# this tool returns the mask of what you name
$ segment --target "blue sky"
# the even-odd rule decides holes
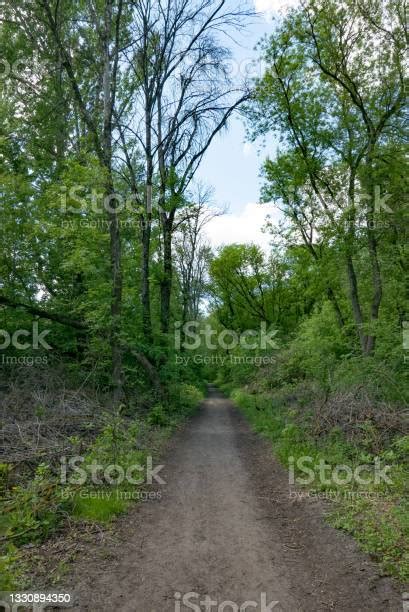
[[[214,187],[216,203],[220,206],[228,206],[228,213],[222,217],[216,218],[208,225],[206,233],[213,246],[237,242],[257,242],[268,252],[269,237],[261,231],[267,214],[277,221],[282,215],[270,204],[259,205],[261,181],[259,177],[263,158],[274,153],[274,143],[272,142],[269,148],[258,150],[260,146],[246,143],[245,130],[242,119],[236,115],[230,122],[228,130],[215,139],[208,151],[199,169],[197,178],[204,183]],[[273,27],[272,23],[273,17],[278,15],[278,11],[285,11],[286,6],[294,6],[298,0],[248,0],[258,13],[256,17],[250,19],[245,31],[240,37],[236,45],[230,44],[236,69],[239,65],[242,73],[251,60],[257,61],[260,53],[254,48],[262,37],[272,33]],[[262,66],[256,62],[251,74],[262,72]]]
[[[231,211],[239,211],[249,202],[255,202],[259,199],[260,183],[258,176],[262,160],[257,156],[255,148],[249,144],[245,144],[245,129],[242,118],[235,114],[229,123],[228,131],[224,131],[212,144],[203,161],[198,174],[201,180],[214,186],[217,203],[223,205],[228,204]],[[271,32],[271,24],[267,20],[267,14],[263,13],[251,19],[250,18],[245,30],[239,37],[236,45],[229,44],[232,51],[232,70],[244,72],[249,63],[258,59],[259,54],[254,48],[261,38],[267,33]],[[252,75],[259,69],[256,63]]]
[[[234,117],[230,123],[229,129],[213,143],[203,161],[198,174],[203,182],[210,184],[215,188],[215,197],[218,205],[229,205],[229,211],[239,211],[249,202],[258,201],[260,188],[259,174],[261,163],[261,159],[256,153],[255,147],[249,143],[245,144],[245,132],[242,121],[238,117]]]

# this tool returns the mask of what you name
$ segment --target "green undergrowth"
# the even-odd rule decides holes
[[[178,425],[192,415],[203,397],[202,391],[191,385],[183,384],[171,390],[167,405],[155,405],[145,417],[126,417],[121,414],[104,414],[105,423],[101,432],[85,453],[81,451],[83,443],[78,436],[70,439],[71,450],[69,456],[61,457],[58,465],[38,464],[31,480],[14,486],[7,486],[5,475],[8,466],[2,465],[0,472],[1,479],[0,546],[0,591],[29,587],[28,571],[23,567],[19,550],[23,546],[41,543],[62,528],[68,521],[85,521],[93,523],[108,523],[127,510],[132,503],[160,498],[160,486],[154,478],[151,486],[147,481],[149,461],[154,469],[163,445]],[[118,470],[113,468],[107,475],[103,472],[108,466],[118,466]],[[100,470],[94,466],[103,466]]]
[[[317,436],[311,425],[311,414],[304,405],[302,410],[283,403],[283,393],[253,393],[227,385],[222,385],[247,418],[254,429],[267,438],[272,444],[273,453],[289,471],[289,489],[292,493],[326,498],[334,502],[328,520],[332,525],[353,535],[363,550],[376,560],[385,574],[394,576],[404,583],[409,581],[409,436],[396,436],[374,456],[373,450],[375,433],[370,423],[363,424],[358,438],[353,441],[347,440],[340,428],[334,427],[324,436]],[[359,466],[366,466],[360,474],[368,482],[360,483],[354,477],[346,483],[345,470],[354,470]],[[381,467],[390,466],[386,471],[388,482],[383,478],[372,478],[377,460]],[[320,462],[328,467],[321,477],[318,467]],[[314,468],[312,473],[307,473],[305,467]],[[290,485],[290,480],[295,483],[297,491]],[[338,466],[346,466],[337,471]]]

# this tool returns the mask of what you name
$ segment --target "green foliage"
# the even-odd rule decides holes
[[[161,427],[164,426],[168,426],[170,423],[170,417],[162,404],[158,404],[151,408],[148,417],[148,422],[152,425]]]
[[[40,463],[36,470],[34,477],[26,486],[18,485],[11,490],[11,498],[4,502],[4,512],[0,521],[0,533],[2,537],[10,538],[16,546],[32,542],[40,542],[55,530],[63,519],[64,505],[58,495],[57,485],[50,472],[49,466]]]
[[[321,308],[316,308],[315,312],[307,319],[301,322],[296,337],[291,345],[291,350],[298,363],[299,370],[304,372],[307,377],[312,377],[324,385],[330,381],[336,364],[348,351],[348,342],[337,325],[332,307],[326,301]]]
[[[27,569],[22,561],[17,549],[13,544],[10,544],[5,552],[0,555],[0,591],[11,591],[21,589],[25,582],[24,574]]]
[[[204,396],[203,391],[192,384],[187,384],[185,383],[180,386],[179,402],[179,406],[182,413],[187,416],[193,413],[198,407],[199,403],[203,400]]]
[[[129,504],[125,499],[121,499],[118,488],[101,490],[93,496],[89,491],[87,497],[80,493],[74,496],[72,500],[72,515],[77,518],[99,523],[104,523],[112,521],[114,517],[126,511]]]
[[[150,411],[148,417],[148,422],[152,425],[162,427],[174,426],[184,419],[191,415],[197,408],[199,403],[203,398],[203,392],[195,386],[183,382],[181,385],[174,385],[169,388],[169,401],[167,405],[159,404],[155,405]]]
[[[409,579],[409,507],[407,502],[400,504],[389,500],[376,504],[364,499],[359,499],[349,503],[344,502],[341,508],[331,514],[329,521],[335,527],[346,531],[355,537],[364,551],[368,553],[378,562],[386,575],[395,575],[404,585]]]
[[[250,138],[279,141],[276,151],[263,163],[262,201],[276,203],[283,215],[281,223],[266,222],[273,243],[268,256],[255,244],[229,244],[213,255],[198,231],[208,221],[207,198],[186,191],[201,156],[197,133],[205,140],[226,110],[224,61],[229,53],[214,40],[204,63],[201,43],[215,26],[211,19],[187,54],[180,50],[192,34],[185,29],[205,22],[204,13],[178,18],[173,45],[161,34],[165,12],[154,8],[140,23],[131,3],[112,7],[120,41],[113,40],[116,27],[103,32],[106,15],[98,2],[91,12],[85,3],[56,3],[54,19],[71,69],[67,72],[46,13],[40,15],[35,3],[9,3],[0,27],[1,56],[10,64],[21,59],[26,66],[23,79],[0,79],[0,178],[1,182],[0,327],[8,331],[29,330],[38,317],[49,332],[52,350],[37,353],[48,367],[60,364],[79,392],[89,385],[109,406],[113,388],[123,392],[100,432],[86,452],[85,463],[119,464],[124,468],[144,461],[153,436],[163,437],[198,408],[204,376],[230,390],[247,385],[234,396],[256,428],[270,439],[281,462],[305,454],[333,463],[371,461],[375,449],[394,466],[394,486],[384,491],[390,506],[356,505],[338,515],[338,525],[351,531],[392,572],[403,569],[407,553],[399,543],[407,534],[407,459],[409,447],[401,416],[409,398],[409,376],[402,334],[408,315],[408,212],[404,194],[408,191],[407,154],[404,120],[406,35],[400,2],[310,1],[287,13],[259,47],[267,70],[255,83],[247,110]],[[107,521],[127,508],[127,502],[116,496],[123,488],[91,486],[61,489],[51,466],[40,464],[30,480],[10,488],[9,465],[0,463],[0,492],[6,494],[5,511],[0,519],[0,537],[8,537],[16,546],[41,541],[58,528],[67,512],[87,520]],[[176,359],[197,354],[176,349],[168,327],[191,316],[218,333],[251,331],[258,340],[262,323],[275,330],[280,348],[204,348],[199,357],[209,358],[207,364],[176,365]],[[145,126],[151,145],[130,128],[141,83],[158,92],[157,109],[163,125]],[[111,134],[104,122],[105,59],[100,50],[110,49],[113,100]],[[348,406],[338,411],[335,427],[319,412],[346,395]],[[6,586],[11,585],[7,567],[16,565],[16,551],[9,546],[0,561]],[[131,207],[107,211],[103,199],[115,195],[115,201],[131,201]],[[152,31],[143,50],[132,33],[147,25]],[[33,358],[32,351],[10,347],[1,356]],[[4,367],[5,383],[13,386],[14,368]],[[37,420],[45,419],[46,408],[40,404],[32,411]],[[169,87],[175,95],[175,103],[160,104]],[[82,437],[74,433],[69,442],[82,452]],[[207,296],[208,317],[199,315],[202,297]],[[149,212],[143,196],[151,191],[155,206]],[[122,53],[115,59],[115,49],[128,49],[132,67]],[[29,65],[34,52],[47,67]],[[387,208],[379,209],[379,197],[387,194]],[[210,82],[211,105],[202,103]],[[385,423],[391,413],[401,429]],[[180,79],[166,65],[179,65]],[[382,516],[379,527],[375,526],[376,509]],[[122,356],[121,373],[112,375]],[[175,15],[169,2],[169,24]],[[148,120],[151,108],[140,111]],[[354,412],[354,425],[345,421]]]

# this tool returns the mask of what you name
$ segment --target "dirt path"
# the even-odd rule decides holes
[[[278,601],[278,605],[265,608],[289,612],[344,611],[402,611],[401,593],[391,580],[381,577],[372,563],[358,551],[352,539],[324,524],[322,503],[312,500],[295,501],[289,497],[287,473],[272,459],[269,446],[253,432],[233,405],[212,389],[198,415],[176,436],[162,461],[165,466],[162,474],[168,484],[161,486],[162,499],[139,504],[120,523],[114,545],[96,547],[78,564],[70,586],[77,592],[78,610],[136,612],[175,612],[187,610],[206,610],[200,603],[207,594],[220,605],[228,599],[238,606],[224,605],[225,612],[237,611],[247,599],[258,603],[257,608],[249,606],[248,610],[263,610],[260,597],[266,592],[266,602]],[[175,606],[175,592],[200,594],[190,598],[191,607]],[[216,611],[214,604],[206,609]]]

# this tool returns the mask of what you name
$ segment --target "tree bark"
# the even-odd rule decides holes
[[[113,71],[110,50],[110,44],[112,25],[112,0],[106,0],[104,20],[103,47],[104,64],[103,83],[103,139],[102,143],[104,163],[107,174],[105,189],[105,196],[108,203],[108,213],[110,233],[111,295],[111,326],[110,335],[112,366],[113,400],[115,407],[119,404],[123,393],[122,384],[122,355],[120,343],[122,300],[121,243],[119,221],[116,205],[112,172],[112,125],[113,109],[115,101],[115,90],[116,84],[112,82],[113,77],[116,78],[115,71]]]
[[[368,247],[371,265],[373,292],[370,309],[370,316],[372,325],[374,325],[378,319],[383,290],[381,272],[378,255],[378,243],[375,232],[375,216],[374,218],[375,204],[371,198],[368,211],[366,216],[367,234]],[[373,179],[373,159],[375,144],[375,135],[371,140],[367,157],[367,168],[369,173],[368,188],[372,196],[374,193],[375,182]],[[376,335],[372,332],[367,338],[365,354],[369,355],[373,353],[375,349],[376,339]]]
[[[170,214],[167,218],[164,214],[163,223],[163,276],[161,282],[161,330],[163,334],[167,334],[169,332],[170,320],[170,308],[172,285],[173,272],[172,263],[172,247],[173,219],[174,215]]]
[[[146,344],[150,344],[152,340],[151,311],[150,300],[150,251],[151,229],[151,220],[150,215],[146,216],[142,215],[141,222],[142,245],[141,260],[141,293],[142,315],[142,320],[143,334]]]
[[[356,326],[362,352],[365,354],[366,350],[366,345],[367,339],[363,327],[363,317],[359,297],[357,280],[355,270],[351,256],[348,253],[347,258],[347,272],[350,290],[350,296],[354,320]]]

